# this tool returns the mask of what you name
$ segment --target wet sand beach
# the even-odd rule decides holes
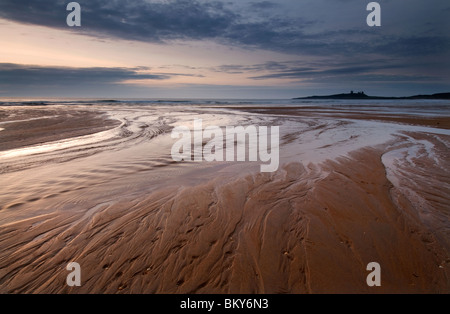
[[[388,114],[384,113],[367,111],[368,112],[356,112],[352,110],[330,110],[329,108],[317,106],[305,107],[306,106],[298,107],[294,106],[284,107],[256,107],[230,106],[227,108],[238,110],[275,115],[291,115],[307,117],[313,117],[319,115],[321,115],[337,119],[342,118],[346,118],[360,120],[383,121],[388,122],[392,122],[410,125],[416,125],[433,127],[446,129],[450,129],[450,119],[446,116],[433,116],[429,117],[416,115],[410,116],[402,114]]]
[[[85,135],[91,134],[106,130],[118,125],[118,121],[106,119],[101,113],[93,111],[85,111],[69,110],[61,108],[53,109],[43,107],[33,108],[25,108],[10,107],[0,112],[0,126],[2,129],[0,145],[0,151],[23,147]]]
[[[434,115],[423,105],[425,114],[409,115],[394,112],[400,109],[390,103],[380,103],[390,110],[363,107],[340,108],[318,105],[288,108],[278,106],[188,105],[99,104],[94,106],[78,105],[46,108],[2,107],[0,139],[1,143],[0,162],[0,293],[450,293],[450,203],[449,114]],[[174,126],[191,125],[195,118],[203,119],[204,125],[280,125],[280,168],[274,173],[261,173],[257,162],[174,163],[169,153],[174,140],[169,137]],[[69,262],[79,262],[82,272],[82,284],[79,288],[66,286],[67,266]],[[368,287],[366,265],[374,261],[381,265],[381,287]]]

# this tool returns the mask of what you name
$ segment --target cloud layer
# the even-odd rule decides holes
[[[36,85],[57,85],[63,82],[66,84],[110,84],[121,83],[128,80],[162,80],[170,78],[170,74],[146,74],[141,72],[150,70],[146,68],[81,68],[59,67],[48,67],[28,65],[24,65],[5,63],[0,63],[0,81],[6,85],[11,84]]]
[[[320,14],[308,15],[300,10],[297,14],[287,14],[286,10],[298,1],[283,1],[279,2],[263,1],[241,1],[240,6],[226,1],[173,0],[169,1],[145,1],[91,0],[80,3],[82,8],[82,27],[76,31],[91,35],[149,42],[167,43],[173,40],[213,40],[231,45],[277,51],[293,54],[312,54],[317,55],[378,53],[398,55],[427,55],[437,53],[450,52],[450,37],[445,32],[397,34],[394,32],[376,31],[364,25],[366,13],[363,5],[357,1],[341,1],[342,5],[351,8],[357,7],[360,9],[353,25],[340,25],[334,20],[320,20]],[[0,5],[0,17],[15,21],[64,29],[68,29],[65,20],[67,13],[66,8],[67,0],[1,0]],[[321,0],[324,4],[323,10],[332,10],[326,6],[327,1]],[[446,25],[434,25],[434,29],[439,30]],[[443,23],[439,18],[434,24]],[[441,0],[437,3],[446,3]]]
[[[113,89],[117,92],[121,91],[125,94],[133,90],[138,90],[142,93],[143,88],[139,88],[130,82],[149,81],[164,81],[176,76],[201,76],[197,75],[174,73],[150,73],[151,69],[144,67],[127,68],[115,67],[101,67],[85,68],[59,67],[28,65],[5,63],[0,63],[0,95],[5,92],[26,94],[33,93],[44,94],[50,91],[55,95],[62,96],[68,91],[72,93],[72,97],[75,90],[92,92],[100,91],[106,95]]]

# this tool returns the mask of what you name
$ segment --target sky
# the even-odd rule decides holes
[[[368,95],[401,96],[450,92],[450,2],[446,0],[381,0],[381,27],[369,27],[366,21],[368,0],[224,0],[80,0],[81,14],[81,27],[69,27],[66,22],[68,0],[0,0],[0,97],[29,97],[40,98],[63,97],[92,98],[195,98],[275,99],[339,93],[353,91],[365,91]]]

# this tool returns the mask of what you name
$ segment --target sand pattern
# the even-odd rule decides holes
[[[95,154],[79,155],[44,165],[32,163],[28,167],[3,169],[2,180],[17,178],[24,187],[18,176],[35,171],[39,176],[54,171],[61,173],[41,182],[43,186],[31,185],[36,191],[15,193],[5,187],[0,215],[0,293],[443,293],[450,293],[450,222],[449,134],[441,129],[405,128],[373,145],[355,123],[356,134],[344,132],[341,142],[328,138],[335,146],[320,137],[339,128],[352,129],[351,116],[328,122],[290,113],[284,120],[287,132],[283,137],[283,166],[275,173],[263,173],[228,164],[174,164],[162,153],[165,141],[155,143],[162,149],[144,160],[130,154],[138,142],[146,145],[167,137],[170,127],[163,127],[157,138],[137,136],[133,124],[142,120],[129,119],[128,134],[116,129],[120,135],[107,140],[124,146],[115,153],[116,159],[105,160],[110,149],[98,149]],[[327,151],[338,151],[345,146],[349,151],[336,157],[317,155],[317,162],[307,161],[309,155],[305,154],[302,162],[292,160],[292,155],[303,153],[302,140]],[[366,285],[366,264],[377,261],[382,267],[382,287],[371,288]],[[68,287],[65,283],[68,272],[64,267],[74,260],[82,268],[82,287]],[[83,173],[80,166],[92,161],[90,171]],[[118,163],[121,151],[130,163]],[[80,174],[78,179],[66,168],[71,166]],[[25,158],[44,159],[54,153]],[[216,109],[208,109],[204,117],[211,117],[211,110],[220,115]],[[256,113],[255,122],[268,123]],[[246,117],[256,111],[247,109]],[[232,114],[240,117],[242,111],[236,111]],[[172,173],[171,179],[162,173]],[[107,123],[104,127],[118,127]],[[16,166],[16,158],[9,165]]]

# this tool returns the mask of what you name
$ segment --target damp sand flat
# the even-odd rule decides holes
[[[56,109],[51,109],[43,107],[24,108],[16,107],[5,107],[0,112],[0,125],[2,133],[0,135],[0,151],[10,150],[17,148],[30,146],[38,144],[90,134],[106,130],[118,125],[118,121],[106,119],[102,114],[97,111],[87,111],[73,110],[60,108]]]
[[[113,122],[103,126],[110,132],[86,143],[85,134],[71,138],[71,144],[61,147],[56,145],[60,139],[51,139],[52,148],[38,153],[29,150],[14,157],[4,155],[0,162],[2,190],[0,196],[0,292],[5,293],[356,293],[389,292],[448,293],[450,289],[450,228],[449,133],[446,129],[425,123],[399,123],[390,119],[374,121],[336,111],[333,117],[319,113],[304,115],[297,113],[264,112],[266,107],[249,108],[244,110],[199,107],[137,106],[123,105],[112,109],[106,106],[90,107],[91,114]],[[175,163],[170,159],[171,127],[192,123],[194,118],[203,118],[203,125],[238,125],[253,124],[281,126],[281,165],[278,173],[260,174],[258,165],[243,163]],[[374,289],[366,285],[366,265],[374,261],[380,263],[382,270],[382,287]],[[66,284],[66,264],[77,261],[82,267],[82,286],[70,288]],[[36,117],[54,115],[43,111]],[[86,108],[79,105],[76,110],[82,113]],[[91,136],[107,131],[103,128]]]

